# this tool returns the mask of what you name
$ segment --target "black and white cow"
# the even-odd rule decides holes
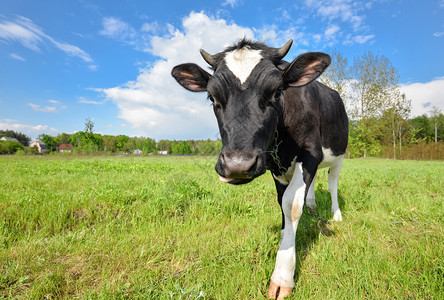
[[[275,268],[270,281],[269,298],[282,298],[289,295],[294,286],[295,252],[295,238],[298,222],[302,214],[305,198],[308,208],[316,208],[314,189],[314,183],[317,169],[321,167],[329,167],[328,183],[331,194],[333,219],[338,221],[342,219],[338,203],[337,190],[339,174],[348,140],[348,120],[343,103],[338,93],[315,80],[329,66],[331,59],[327,54],[316,52],[302,54],[290,63],[282,60],[291,47],[292,39],[281,48],[272,48],[260,43],[243,40],[237,44],[213,56],[201,49],[202,56],[213,69],[212,75],[195,64],[190,63],[178,65],[172,69],[172,76],[185,88],[194,92],[207,92],[217,119],[223,146],[216,165],[216,169],[221,181],[233,184],[244,184],[263,174],[268,169],[273,175],[283,216],[280,247],[277,255]]]

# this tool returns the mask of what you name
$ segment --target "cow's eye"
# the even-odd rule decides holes
[[[221,103],[220,103],[210,94],[208,94],[208,98],[212,103],[213,108],[215,111],[219,111],[222,107]]]
[[[280,89],[278,89],[274,94],[274,99],[278,100],[281,96],[283,91]]]

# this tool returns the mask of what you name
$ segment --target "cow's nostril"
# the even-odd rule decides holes
[[[254,169],[257,162],[257,156],[250,157],[239,155],[235,155],[229,156],[225,155],[221,155],[221,164],[223,164],[225,168],[227,177],[232,178],[248,178],[254,176]]]

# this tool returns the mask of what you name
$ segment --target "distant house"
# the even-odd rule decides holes
[[[71,152],[73,148],[73,145],[71,144],[61,144],[59,147],[59,151],[62,152]]]
[[[37,147],[39,153],[43,153],[44,151],[48,150],[47,145],[44,143],[40,141],[36,140],[32,142],[31,142],[29,146],[32,147]]]
[[[168,151],[159,151],[158,153],[161,155],[168,155]]]
[[[136,150],[133,150],[133,154],[136,155],[141,155],[142,154],[142,150],[138,149],[134,149]]]
[[[7,137],[4,137],[0,138],[0,140],[6,141],[10,141],[19,142],[16,138]]]

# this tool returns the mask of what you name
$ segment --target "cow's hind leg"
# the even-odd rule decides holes
[[[330,167],[328,175],[328,184],[331,195],[332,205],[331,210],[333,214],[333,219],[336,221],[342,221],[342,216],[341,212],[339,208],[338,199],[338,190],[339,174],[342,166],[343,160],[343,156],[336,162]]]
[[[295,240],[298,223],[302,214],[303,209],[306,186],[303,179],[302,172],[302,167],[301,163],[296,163],[294,173],[290,183],[283,194],[281,207],[283,212],[284,226],[281,232],[281,240],[279,249],[277,254],[275,268],[271,278],[268,297],[272,299],[283,299],[289,296],[294,286],[294,275],[296,259],[295,246]]]

